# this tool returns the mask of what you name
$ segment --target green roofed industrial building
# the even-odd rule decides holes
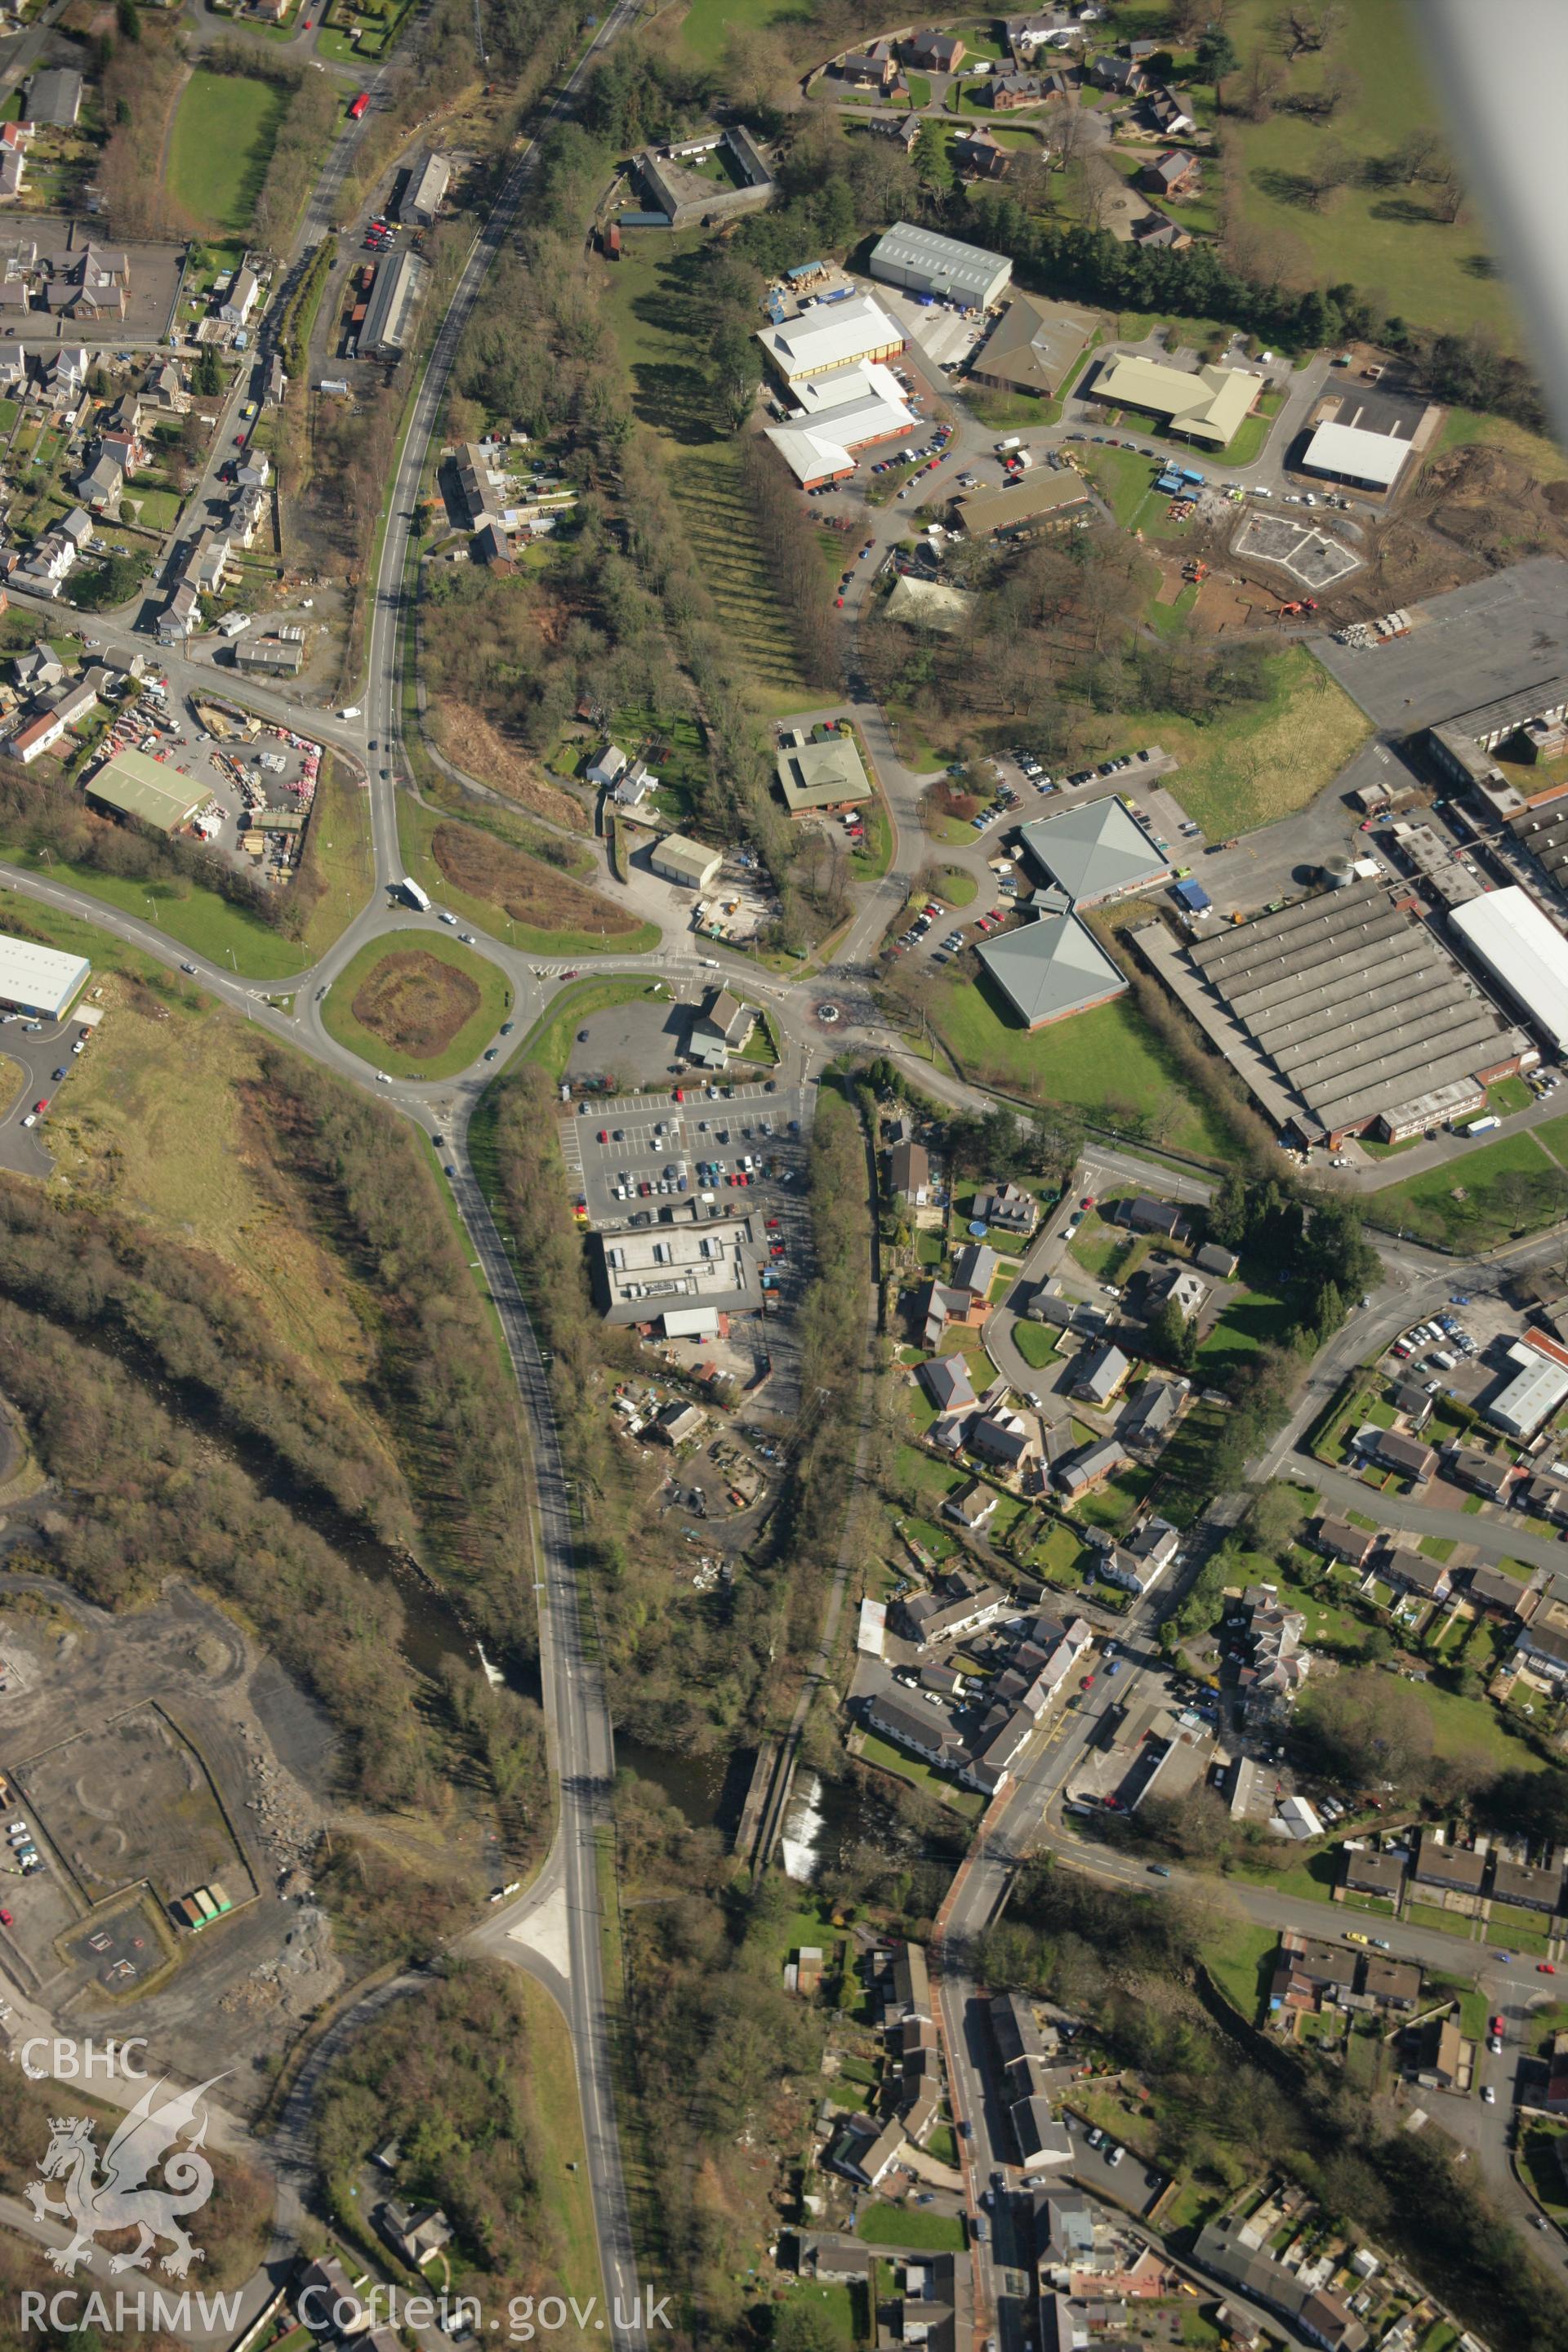
[[[195,785],[175,769],[137,751],[124,751],[109,760],[86,784],[87,796],[95,805],[117,814],[129,815],[154,830],[169,834],[186,824],[210,796],[208,790]]]
[[[979,959],[1030,1031],[1108,1002],[1125,992],[1129,984],[1087,929],[1070,913],[1059,910],[1044,912],[1037,919],[977,946]]]
[[[867,802],[872,792],[854,739],[846,733],[836,732],[823,740],[797,742],[781,750],[775,765],[780,788],[792,817],[840,811]]]
[[[1166,855],[1120,797],[1106,795],[1026,825],[1021,833],[1025,851],[1042,876],[1077,907],[1092,907],[1167,880],[1172,870]]]

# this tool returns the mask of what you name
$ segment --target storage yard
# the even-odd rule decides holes
[[[234,863],[272,883],[288,881],[298,863],[320,773],[321,745],[310,738],[262,721],[237,706],[205,698],[183,714],[164,695],[156,695],[150,709],[146,691],[141,703],[121,716],[106,743],[107,758],[87,779],[87,800],[105,814],[127,815],[166,834],[190,827],[207,847],[226,853]]]

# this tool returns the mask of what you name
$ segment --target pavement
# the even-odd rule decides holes
[[[48,1112],[38,1115],[32,1129],[25,1124],[40,1100],[52,1102],[75,1069],[77,1059],[71,1048],[79,1040],[79,1024],[74,1021],[32,1024],[16,1016],[0,1017],[0,1058],[18,1064],[24,1077],[8,1105],[0,1097],[0,1168],[44,1180],[52,1172],[53,1160],[43,1140]],[[62,1068],[68,1075],[62,1080],[55,1075]]]

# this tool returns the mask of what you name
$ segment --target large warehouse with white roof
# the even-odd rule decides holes
[[[1012,265],[1010,258],[910,224],[896,223],[879,238],[871,254],[869,267],[872,278],[912,294],[954,300],[965,308],[985,310],[997,301],[1011,281]]]
[[[0,1007],[37,1018],[58,1020],[65,1015],[89,975],[90,964],[87,958],[58,950],[33,940],[0,935]]]
[[[1332,422],[1320,425],[1312,434],[1301,458],[1300,471],[1362,488],[1384,491],[1394,487],[1414,450],[1411,442],[1387,434]]]
[[[1485,894],[1451,911],[1448,921],[1489,974],[1523,1014],[1550,1039],[1556,1053],[1568,1053],[1568,941],[1523,888],[1512,885]]]
[[[831,305],[818,305],[795,318],[759,330],[758,339],[771,365],[784,383],[790,385],[833,370],[887,361],[903,352],[905,340],[901,330],[872,298],[867,295]]]

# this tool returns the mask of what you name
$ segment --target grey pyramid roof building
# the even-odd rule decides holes
[[[1125,992],[1128,984],[1086,928],[1070,912],[1047,911],[1032,922],[978,946],[980,961],[1031,1030],[1103,1003]]]
[[[1035,866],[1078,907],[1091,906],[1161,882],[1171,874],[1170,861],[1149,833],[1120,799],[1110,794],[1024,826],[1022,843]]]

